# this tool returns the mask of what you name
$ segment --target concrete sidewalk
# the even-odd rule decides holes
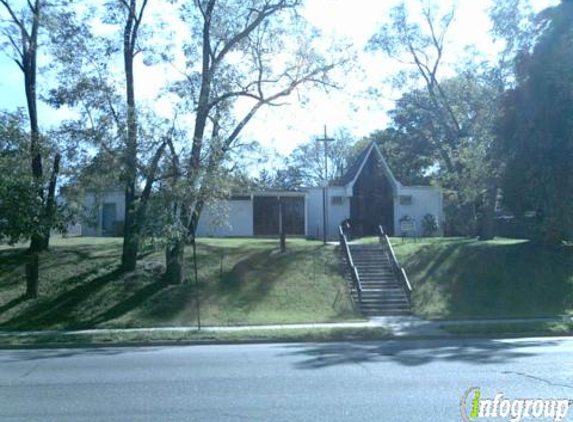
[[[360,322],[334,323],[308,323],[273,325],[223,326],[204,326],[200,329],[205,332],[234,332],[258,330],[304,329],[323,328],[371,328],[382,327],[391,330],[394,336],[403,337],[445,337],[454,335],[445,331],[441,327],[447,325],[483,325],[504,323],[511,324],[542,322],[573,322],[573,317],[558,317],[511,319],[468,320],[450,321],[429,321],[413,316],[381,316],[379,317],[371,317],[368,321]],[[0,338],[5,337],[43,336],[62,335],[110,334],[152,332],[197,332],[197,326],[180,326],[176,327],[136,328],[117,329],[113,328],[107,329],[65,330],[21,331],[0,331]]]

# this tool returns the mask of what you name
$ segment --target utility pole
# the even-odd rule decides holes
[[[334,138],[328,138],[327,133],[327,128],[325,124],[324,129],[324,137],[316,139],[317,142],[324,142],[324,161],[325,171],[324,175],[323,198],[323,239],[325,246],[327,242],[327,203],[328,173],[328,143],[334,141]]]

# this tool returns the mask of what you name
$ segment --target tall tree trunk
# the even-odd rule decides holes
[[[177,241],[169,242],[166,248],[166,262],[165,281],[169,284],[177,285],[183,283],[185,279],[184,262],[185,239],[181,239]]]
[[[50,234],[50,229],[53,225],[56,209],[56,191],[57,179],[59,174],[60,168],[61,154],[56,154],[54,161],[48,189],[48,196],[47,200],[45,213],[46,217],[46,224],[45,231],[43,237],[43,250],[47,250],[49,248]]]
[[[29,35],[28,44],[24,43],[22,53],[22,70],[24,74],[25,92],[27,105],[27,109],[30,123],[30,145],[31,167],[32,175],[37,187],[37,195],[41,202],[39,207],[43,208],[38,213],[41,220],[44,215],[44,203],[43,172],[41,151],[40,144],[40,133],[38,121],[37,106],[36,78],[37,72],[37,42],[39,27],[41,2],[36,0],[33,9],[34,16],[33,17],[32,28]],[[37,253],[46,249],[49,241],[49,234],[43,229],[44,221],[40,222],[40,230],[36,230],[31,239],[31,243],[29,249],[31,253]],[[47,235],[48,239],[44,239]]]
[[[38,253],[32,253],[29,257],[29,261],[27,262],[25,267],[26,271],[26,296],[30,298],[35,298],[38,296],[39,278],[39,257]]]
[[[130,0],[128,15],[124,30],[124,44],[123,48],[126,85],[127,119],[127,136],[124,160],[125,170],[125,200],[124,233],[121,269],[126,272],[134,271],[136,267],[139,244],[139,236],[135,205],[135,198],[137,170],[137,120],[135,102],[133,62],[134,56],[135,39],[137,34],[136,15],[136,0]]]

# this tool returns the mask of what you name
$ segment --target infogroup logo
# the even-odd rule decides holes
[[[472,387],[466,390],[462,397],[460,405],[462,419],[466,422],[475,421],[486,418],[504,418],[514,422],[519,422],[523,419],[547,419],[559,422],[566,419],[571,401],[568,399],[512,399],[504,398],[504,393],[498,393],[492,398],[482,398],[481,389],[478,387]]]

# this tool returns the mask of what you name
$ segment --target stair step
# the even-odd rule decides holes
[[[390,307],[386,308],[361,308],[361,311],[366,313],[371,314],[375,312],[409,312],[411,311],[407,308],[401,307],[403,308],[393,307]]]
[[[361,310],[371,311],[380,310],[410,310],[409,306],[406,304],[361,304],[360,307]]]
[[[410,304],[405,300],[403,301],[390,301],[386,302],[368,301],[364,301],[360,302],[360,307],[364,309],[367,308],[371,309],[372,308],[404,308],[408,309]]]
[[[399,294],[386,294],[382,293],[370,294],[365,294],[364,291],[361,295],[363,301],[376,301],[380,302],[395,301],[407,301],[407,296],[403,292]],[[358,296],[358,294],[353,294],[353,296]]]
[[[353,283],[352,276],[347,268],[345,277],[351,288],[351,296],[364,315],[410,315],[411,311],[407,295],[393,270],[393,266],[385,249],[375,243],[374,245],[349,245],[352,261],[357,269],[362,289],[359,301],[358,293]],[[345,265],[347,264],[344,254],[340,254]]]
[[[411,315],[411,311],[406,309],[378,309],[374,310],[362,310],[362,314],[369,316],[398,315]]]
[[[394,278],[382,278],[378,277],[372,278],[364,278],[360,277],[360,283],[363,284],[387,285],[389,284],[393,285],[397,285],[400,286],[401,284]]]
[[[379,291],[362,291],[361,295],[363,299],[364,298],[384,299],[387,298],[404,298],[406,297],[404,292],[402,291],[398,291],[390,292],[381,290]]]
[[[362,296],[361,304],[391,304],[395,303],[400,304],[404,303],[407,304],[408,302],[406,296],[383,297],[372,297]]]
[[[388,284],[384,285],[376,284],[361,284],[362,291],[372,291],[381,292],[402,291],[403,293],[403,290],[401,286],[397,284]]]

